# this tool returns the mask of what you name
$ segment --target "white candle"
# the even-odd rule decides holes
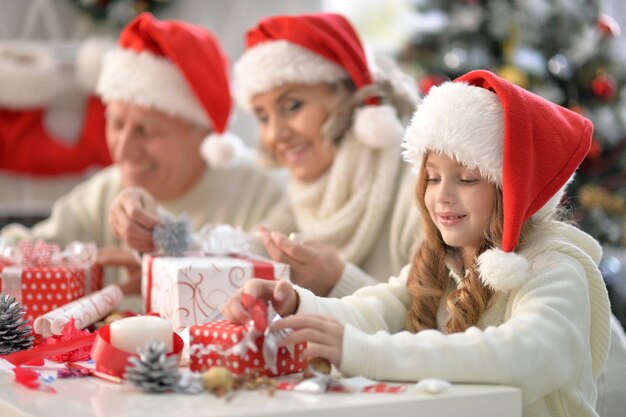
[[[123,351],[136,354],[138,348],[142,347],[147,343],[152,341],[165,343],[167,353],[173,352],[173,331],[170,322],[164,319],[153,316],[139,316],[122,319],[114,322],[110,324],[110,344]]]

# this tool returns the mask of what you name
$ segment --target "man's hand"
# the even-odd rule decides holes
[[[145,189],[138,187],[129,187],[122,190],[114,199],[109,214],[109,222],[115,235],[128,246],[141,252],[149,252],[154,250],[152,231],[160,222],[157,211],[157,204],[155,200]]]

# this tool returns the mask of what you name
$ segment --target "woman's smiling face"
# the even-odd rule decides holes
[[[252,99],[252,107],[255,115],[260,124],[260,137],[262,146],[271,153],[280,164],[286,167],[295,178],[303,182],[311,182],[321,177],[331,166],[335,157],[336,149],[329,141],[322,137],[321,129],[328,117],[331,104],[334,97],[332,86],[324,84],[307,85],[299,84],[285,84],[268,92],[257,94]]]

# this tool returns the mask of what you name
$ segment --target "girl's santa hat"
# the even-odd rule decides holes
[[[175,117],[190,121],[204,127],[212,128],[213,132],[204,140],[201,149],[202,154],[211,165],[223,167],[232,164],[244,147],[240,139],[226,131],[232,109],[232,101],[228,73],[228,59],[214,36],[203,27],[173,20],[159,21],[148,13],[142,13],[125,27],[119,38],[119,48],[110,52],[105,56],[97,90],[105,102],[112,100],[121,100],[161,111]]]
[[[246,51],[234,66],[234,75],[237,101],[245,109],[250,110],[252,97],[288,83],[299,83],[306,84],[329,83],[344,79],[351,79],[358,90],[374,83],[373,72],[367,60],[365,51],[355,30],[344,16],[330,13],[320,13],[291,16],[276,16],[261,20],[258,25],[247,32],[246,39]],[[380,97],[371,97],[355,113],[353,127],[357,138],[370,147],[380,148],[396,144],[401,136],[403,128],[395,109],[388,105],[380,104]]]
[[[497,290],[508,290],[518,287],[528,276],[529,266],[526,258],[514,252],[517,246],[522,224],[532,217],[542,218],[554,211],[562,198],[565,188],[590,148],[593,125],[589,120],[574,112],[550,102],[487,71],[477,70],[432,89],[414,114],[404,137],[405,158],[413,164],[415,172],[420,172],[423,154],[431,149],[453,158],[470,168],[478,168],[483,176],[496,184],[502,190],[504,215],[502,249],[489,249],[478,257],[479,269],[484,283]]]

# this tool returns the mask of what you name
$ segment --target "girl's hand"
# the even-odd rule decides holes
[[[331,363],[337,367],[340,365],[342,356],[342,348],[344,329],[344,325],[333,318],[312,314],[301,314],[288,317],[278,321],[272,325],[272,330],[277,330],[287,328],[293,329],[293,331],[279,342],[280,347],[301,342],[307,342],[307,347],[302,353],[302,358],[322,357],[328,359]]]
[[[297,293],[290,282],[285,280],[272,281],[260,279],[253,279],[246,282],[243,287],[230,297],[228,301],[222,306],[221,311],[227,320],[235,323],[244,324],[250,320],[250,315],[241,302],[241,294],[245,293],[258,299],[262,299],[271,302],[274,309],[280,316],[284,317],[295,313],[297,309],[299,301]]]
[[[290,264],[291,280],[299,286],[309,289],[317,295],[324,297],[328,295],[342,275],[345,265],[334,248],[317,242],[311,241],[300,242],[290,239],[282,233],[275,231],[269,231],[264,228],[259,228],[259,234],[268,253],[274,261]]]
[[[157,211],[157,204],[155,200],[145,189],[138,187],[129,187],[122,190],[114,199],[109,212],[109,222],[115,235],[123,242],[132,248],[141,252],[149,252],[155,250],[152,235],[153,228],[160,223],[159,217]]]

